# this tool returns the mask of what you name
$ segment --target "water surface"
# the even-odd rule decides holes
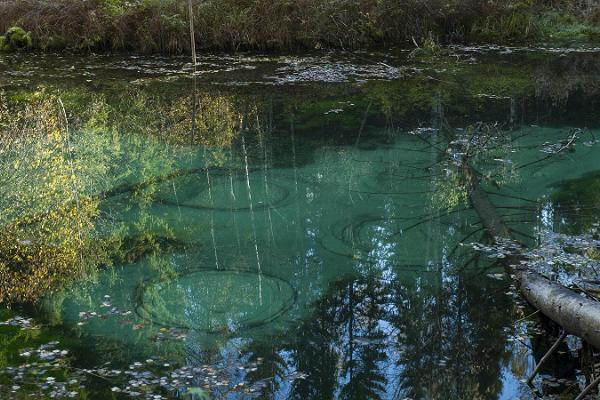
[[[90,165],[88,195],[101,193],[100,215],[95,221],[99,239],[118,237],[121,254],[91,278],[52,295],[34,315],[52,326],[45,329],[66,340],[79,367],[90,368],[109,362],[118,368],[159,355],[179,365],[217,365],[228,383],[208,389],[216,397],[234,398],[361,399],[509,399],[534,396],[523,382],[550,343],[538,333],[538,316],[522,319],[532,311],[515,299],[501,265],[467,245],[489,240],[461,182],[460,140],[469,140],[480,121],[500,132],[475,161],[486,191],[518,241],[534,247],[550,232],[582,233],[597,219],[597,202],[589,191],[598,184],[600,152],[595,142],[598,132],[600,56],[594,49],[547,49],[467,48],[436,56],[400,52],[316,55],[312,57],[242,55],[201,57],[198,76],[192,80],[186,59],[106,56],[74,57],[15,55],[0,57],[0,85],[10,97],[26,99],[34,91],[57,94],[66,100],[69,118],[78,119],[78,113],[96,116],[95,124],[84,124],[72,133],[76,157]],[[561,393],[578,378],[563,366],[575,362],[569,351],[551,362],[537,383],[544,394]],[[551,146],[569,139],[578,127],[578,143],[568,151],[552,156]],[[265,382],[253,393],[234,390],[236,383]],[[257,368],[241,369],[239,365],[258,361]]]

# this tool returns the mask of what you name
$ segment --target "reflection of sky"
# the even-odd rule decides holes
[[[505,367],[501,371],[502,379],[502,390],[499,396],[499,400],[513,400],[518,397],[521,392],[520,388],[522,385],[518,378],[516,378],[509,368]]]
[[[392,151],[339,151],[323,150],[311,168],[325,172],[314,173],[311,169],[295,171],[301,178],[317,180],[308,184],[284,178],[287,171],[269,178],[296,194],[291,185],[303,185],[291,203],[274,209],[274,213],[256,212],[252,218],[243,213],[213,212],[215,227],[215,250],[219,248],[219,258],[223,267],[256,269],[255,251],[261,253],[261,267],[266,272],[288,279],[298,292],[300,299],[284,324],[277,321],[262,329],[239,332],[250,342],[268,339],[272,348],[284,356],[287,370],[292,372],[302,353],[285,350],[289,339],[303,323],[320,318],[319,323],[326,326],[331,315],[314,315],[315,303],[326,294],[333,282],[347,276],[358,278],[372,273],[378,281],[377,289],[399,286],[379,306],[393,316],[398,324],[407,324],[409,332],[400,332],[391,320],[378,316],[373,331],[385,333],[385,339],[372,341],[364,326],[366,318],[355,304],[356,321],[353,330],[355,353],[379,345],[385,354],[385,360],[377,361],[377,368],[387,379],[386,388],[387,394],[397,391],[400,384],[405,383],[411,368],[421,367],[418,384],[431,384],[433,377],[439,378],[440,384],[451,386],[448,377],[460,369],[472,382],[482,378],[475,372],[470,373],[460,361],[463,355],[473,357],[475,365],[485,358],[470,353],[476,329],[491,322],[494,315],[483,315],[486,306],[502,296],[503,291],[478,293],[476,287],[459,287],[468,279],[481,278],[484,263],[478,264],[467,274],[461,269],[466,262],[464,251],[451,255],[452,250],[477,222],[473,214],[445,216],[436,213],[427,223],[411,229],[406,228],[431,216],[426,205],[430,195],[422,191],[423,182],[408,178],[422,163],[422,155],[417,152],[398,163],[397,147]],[[191,321],[235,327],[236,323],[259,305],[256,282],[229,290],[190,285],[180,285],[179,299],[169,299]],[[162,209],[163,214],[182,212],[178,225],[170,227],[176,235],[193,233],[195,241],[207,243],[211,240],[206,231],[206,216],[201,211]],[[347,321],[341,321],[331,337],[315,338],[324,341],[323,348],[333,348],[339,358],[338,367],[349,354],[349,327]],[[331,227],[341,220],[351,225],[374,217],[373,222],[366,222],[347,244],[337,238]],[[503,364],[501,371],[502,388],[501,398],[511,399],[519,391],[518,378]],[[552,229],[554,211],[552,203],[547,201],[540,211],[540,219],[545,229]],[[210,311],[219,296],[228,296],[225,301],[234,308],[222,316]],[[506,332],[494,326],[486,345],[492,348],[506,338]],[[210,249],[202,248],[200,257],[184,261],[203,266],[210,258]],[[330,372],[336,376],[338,393],[349,378],[338,370]],[[505,327],[511,320],[512,310],[501,309],[497,311]],[[326,253],[318,244],[321,240],[343,255]],[[337,318],[350,307],[347,298],[342,298]],[[294,389],[284,383],[278,394],[283,398]],[[470,331],[463,337],[457,337],[457,326],[462,324]],[[352,251],[364,248],[363,259],[354,259]],[[413,139],[397,139],[406,147],[414,146]],[[485,289],[493,283],[483,280],[476,283]],[[248,357],[249,353],[243,347],[237,357]],[[409,264],[416,271],[403,271],[402,266]],[[242,236],[234,240],[232,226]],[[283,331],[285,338],[268,336]],[[428,340],[437,340],[434,346],[425,346]],[[388,173],[392,168],[401,178]],[[231,344],[224,338],[223,349]],[[227,197],[227,188],[222,188],[223,197]],[[240,194],[240,206],[246,202]],[[263,175],[253,178],[262,182]],[[182,263],[179,268],[190,268]]]

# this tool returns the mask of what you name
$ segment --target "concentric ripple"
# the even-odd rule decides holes
[[[287,188],[277,183],[272,182],[259,174],[251,174],[247,176],[236,174],[216,174],[207,176],[205,173],[193,174],[176,178],[159,190],[158,201],[164,204],[208,210],[225,211],[241,211],[258,210],[277,207],[288,199],[290,192]]]
[[[208,269],[194,271],[181,275],[174,279],[147,282],[138,288],[137,300],[138,304],[137,313],[142,317],[162,326],[182,328],[210,332],[234,332],[240,329],[262,326],[276,319],[288,311],[294,304],[296,297],[295,289],[287,281],[272,275],[246,271]]]

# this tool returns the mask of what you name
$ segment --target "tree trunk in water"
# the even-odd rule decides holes
[[[510,273],[514,275],[520,292],[529,303],[569,333],[578,336],[595,347],[600,349],[600,303],[580,295],[561,285],[550,281],[538,273],[530,269],[520,267],[520,257],[508,257],[506,261],[506,266]],[[479,179],[467,160],[464,164],[464,172],[470,184],[469,196],[471,204],[481,219],[484,227],[492,237],[502,239],[511,239],[510,232],[496,211],[495,207],[489,199],[486,192],[480,187]]]

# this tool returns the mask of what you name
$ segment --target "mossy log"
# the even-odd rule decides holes
[[[585,297],[559,284],[552,282],[533,270],[522,266],[520,257],[514,256],[506,258],[505,266],[510,274],[515,278],[519,291],[528,302],[547,317],[559,325],[568,333],[579,337],[600,350],[600,302]],[[493,237],[499,239],[512,239],[509,230],[502,220],[486,193],[481,187],[477,174],[466,161],[464,165],[464,171],[469,183],[469,198],[472,205],[481,219],[486,231]]]

